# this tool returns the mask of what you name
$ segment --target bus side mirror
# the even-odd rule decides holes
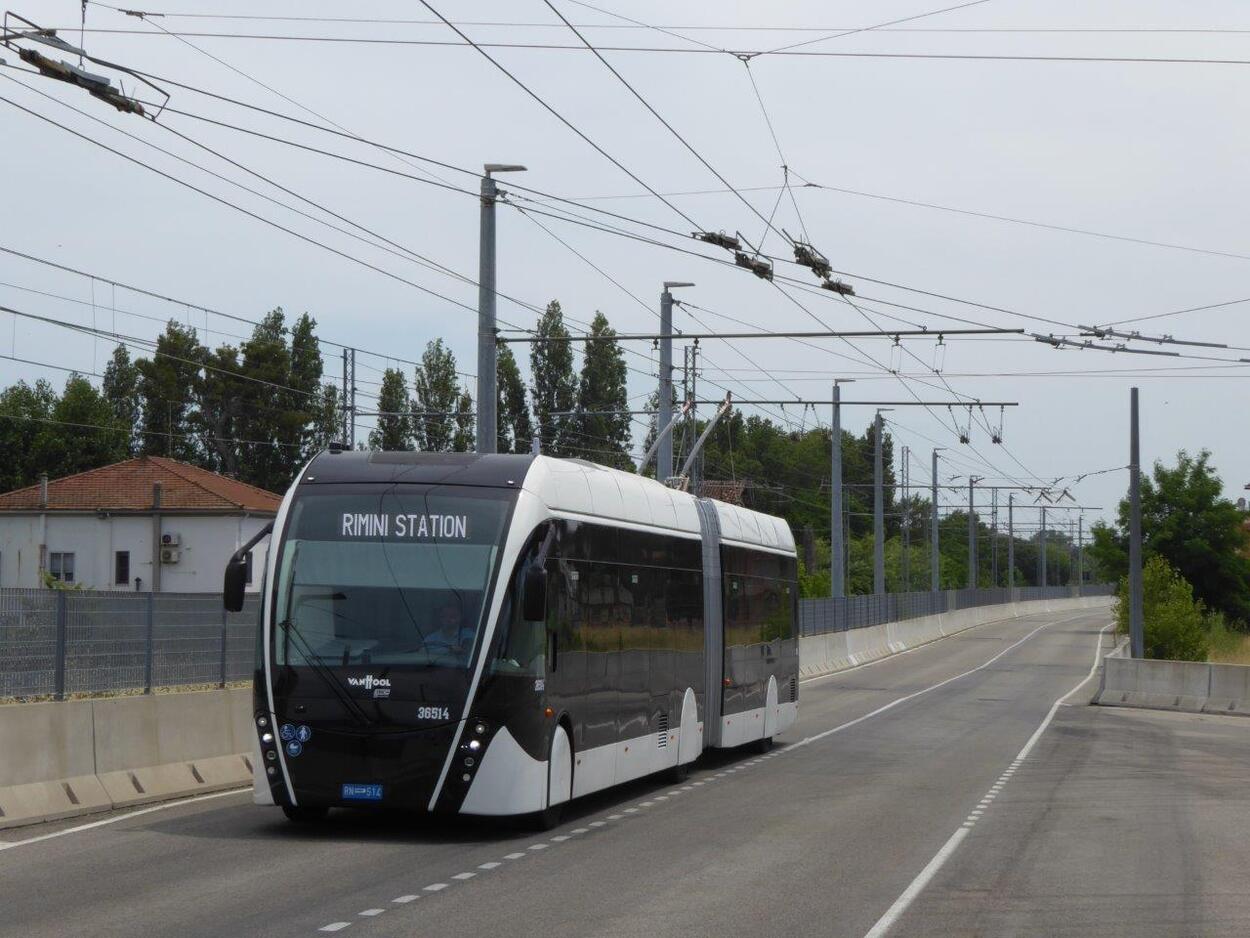
[[[526,569],[523,577],[522,588],[522,616],[525,621],[534,622],[541,622],[547,619],[547,579],[545,567],[539,564],[531,564]]]
[[[243,608],[246,577],[246,559],[237,555],[232,557],[225,568],[223,588],[223,603],[226,610],[238,613]]]

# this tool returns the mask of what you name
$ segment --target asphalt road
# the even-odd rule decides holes
[[[1247,935],[1250,930],[1244,875],[1250,855],[1248,720],[1090,708],[1091,682],[1056,706],[1090,674],[1106,614],[1068,613],[992,624],[863,668],[802,685],[799,722],[772,754],[717,753],[706,757],[682,787],[646,781],[576,802],[563,826],[542,836],[489,823],[443,823],[341,812],[320,826],[298,827],[234,794],[137,814],[119,814],[83,831],[81,822],[3,832],[0,842],[0,936],[109,935],[357,935],[641,936],[692,935]]]

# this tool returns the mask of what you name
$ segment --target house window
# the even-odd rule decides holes
[[[246,585],[251,585],[253,581],[253,552],[249,551],[245,556],[245,568],[246,572],[245,577],[245,581]]]
[[[115,551],[114,578],[114,584],[121,586],[128,586],[130,582],[130,551]]]
[[[71,552],[51,552],[50,557],[50,573],[53,579],[69,583],[74,582],[75,554]]]

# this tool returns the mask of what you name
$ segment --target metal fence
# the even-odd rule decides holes
[[[148,593],[33,589],[0,589],[0,699],[42,697],[61,699],[72,694],[130,691],[152,692],[153,688],[192,685],[222,685],[252,677],[259,597],[250,594],[241,613],[225,612],[219,594]],[[849,630],[977,606],[1029,600],[1112,594],[1113,585],[1073,587],[990,588],[852,596],[841,599],[806,599],[800,601],[800,629],[803,636]]]
[[[224,611],[220,594],[149,593],[32,589],[0,589],[0,698],[54,697],[59,700],[70,694],[143,690],[181,685],[219,685],[251,678],[259,598],[248,595],[243,612],[231,613]]]
[[[1082,586],[1019,587],[1012,589],[1005,587],[859,595],[836,598],[800,599],[800,633],[806,636],[868,627],[887,623],[974,607],[1035,600],[1112,595],[1115,589],[1113,583]]]

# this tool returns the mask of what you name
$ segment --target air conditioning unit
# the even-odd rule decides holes
[[[161,538],[162,547],[179,547],[181,544],[181,539],[180,534],[171,532],[169,533],[164,533]]]
[[[162,547],[160,551],[160,560],[162,564],[177,564],[180,560],[181,551],[178,548]]]

